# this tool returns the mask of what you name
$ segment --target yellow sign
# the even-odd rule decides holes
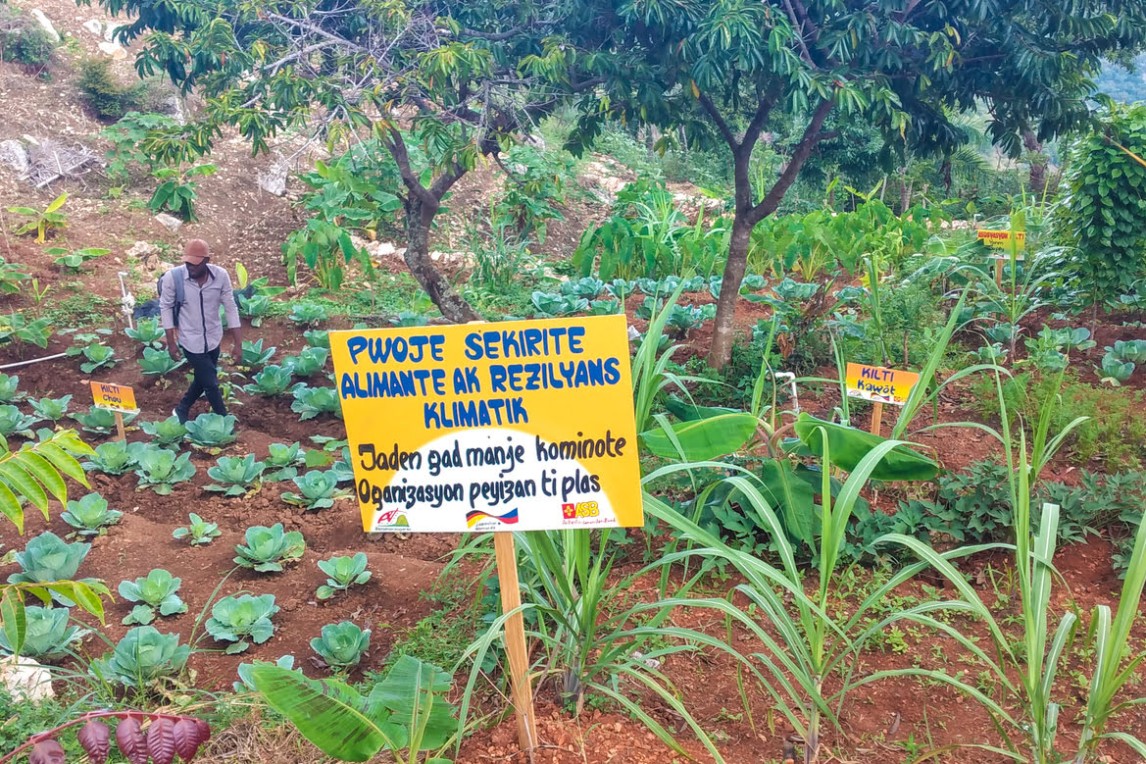
[[[133,389],[126,386],[110,383],[91,381],[90,384],[95,406],[120,412],[133,413],[138,411]]]
[[[848,396],[877,402],[903,406],[919,378],[919,374],[915,373],[879,367],[848,363],[846,369],[846,386]]]
[[[470,532],[642,526],[643,518],[626,319],[618,315],[566,319],[330,332],[331,349],[355,476],[355,485],[365,531]]]
[[[978,229],[977,236],[980,241],[988,247],[1004,249],[1009,249],[1014,241],[1016,249],[1021,250],[1025,247],[1025,231],[1013,232],[1009,230],[996,230]]]

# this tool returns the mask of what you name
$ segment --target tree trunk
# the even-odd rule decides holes
[[[438,204],[432,206],[423,202],[412,193],[406,199],[407,245],[404,258],[413,276],[425,290],[446,319],[452,323],[464,323],[481,320],[474,310],[452,287],[435,267],[429,255],[429,238],[432,222],[438,210]]]
[[[747,220],[745,213],[737,212],[734,218],[729,247],[729,251],[723,275],[720,293],[717,304],[717,316],[708,360],[709,366],[720,369],[730,360],[732,345],[735,338],[734,315],[737,302],[739,298],[739,289],[746,271],[746,262],[753,224]],[[726,315],[727,320],[721,320]]]
[[[1029,153],[1029,187],[1034,195],[1041,197],[1046,193],[1047,179],[1046,175],[1049,159],[1043,151],[1042,144],[1031,130],[1025,130],[1022,135],[1024,146]]]

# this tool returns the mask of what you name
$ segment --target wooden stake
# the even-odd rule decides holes
[[[123,415],[120,411],[115,411],[115,418],[118,436],[120,440],[126,441],[126,436]]]
[[[524,624],[522,613],[516,612],[505,621],[505,639],[511,674],[511,697],[515,709],[520,745],[532,762],[537,739],[531,684],[528,669]],[[520,590],[513,533],[507,532],[493,533],[503,614],[517,610],[521,606]]]
[[[995,260],[995,278],[997,286],[1001,288],[1002,287],[1003,265],[1003,261],[1000,257]]]
[[[881,435],[882,420],[883,414],[883,403],[876,401],[874,405],[872,413],[870,432],[878,436]]]

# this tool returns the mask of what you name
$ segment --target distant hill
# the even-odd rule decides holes
[[[1105,93],[1117,101],[1127,103],[1146,101],[1146,53],[1133,59],[1136,71],[1128,72],[1121,65],[1107,63],[1097,81],[1099,91]]]

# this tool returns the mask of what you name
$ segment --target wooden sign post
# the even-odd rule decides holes
[[[643,512],[626,319],[623,315],[577,318],[330,332],[330,346],[355,476],[355,487],[365,532],[493,532],[505,625],[505,643],[520,746],[530,754],[538,743],[529,664],[514,543],[513,532],[643,526]]]
[[[846,388],[848,396],[874,402],[870,431],[873,435],[881,435],[884,404],[903,406],[920,377],[917,373],[864,365],[848,363],[846,369]]]
[[[112,383],[106,383],[91,381],[90,386],[92,391],[94,406],[114,411],[118,438],[125,441],[126,435],[123,417],[123,413],[139,413],[135,398],[133,388]]]

